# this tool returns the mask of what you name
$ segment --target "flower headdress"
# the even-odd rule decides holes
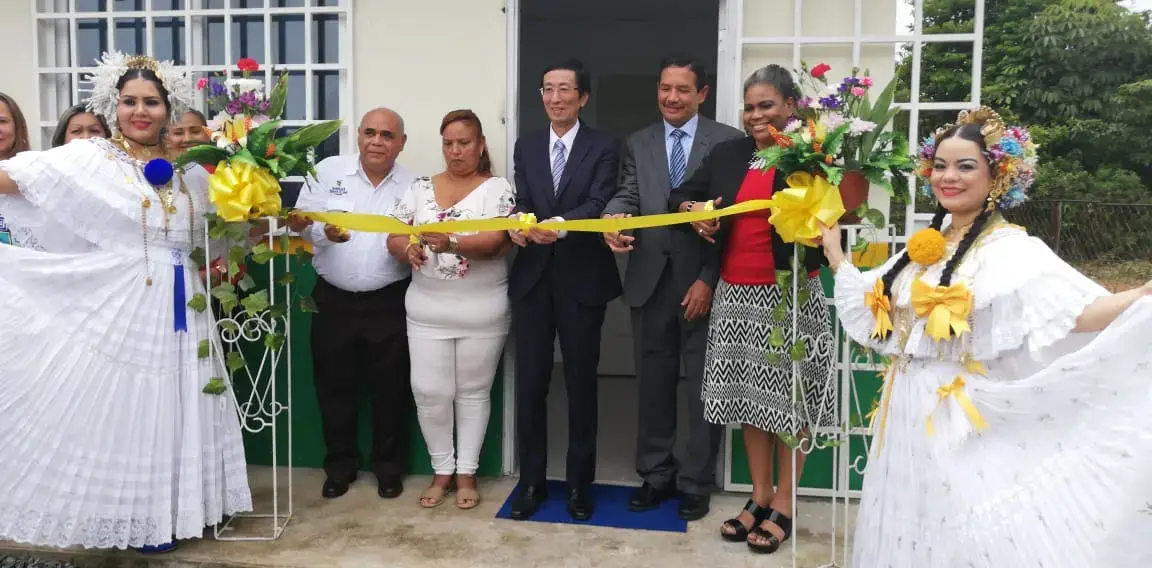
[[[118,51],[104,53],[101,59],[97,61],[97,69],[90,75],[90,80],[93,85],[87,103],[88,110],[103,117],[113,131],[118,131],[116,109],[120,95],[117,84],[124,74],[133,69],[148,69],[157,76],[168,93],[168,102],[172,117],[180,116],[193,106],[193,88],[190,76],[187,72],[179,69],[170,61],[158,61],[154,58],[142,55],[134,55],[130,56]]]
[[[956,126],[968,124],[980,124],[986,150],[984,154],[992,169],[992,188],[988,200],[988,210],[1013,208],[1027,200],[1026,193],[1034,181],[1037,162],[1037,146],[1031,139],[1029,132],[1022,126],[1007,127],[997,113],[986,106],[977,109],[961,111],[955,123],[942,126],[930,137],[924,139],[919,153],[920,161],[919,175],[927,179],[933,171],[937,138],[944,132]]]

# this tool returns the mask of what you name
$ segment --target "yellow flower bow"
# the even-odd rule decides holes
[[[771,216],[769,221],[785,243],[798,242],[807,246],[816,246],[816,239],[821,236],[821,223],[828,226],[834,225],[845,212],[839,189],[829,183],[824,177],[814,176],[806,172],[796,172],[786,178],[789,187],[775,193],[772,199]]]
[[[943,404],[949,396],[955,399],[975,429],[981,432],[990,426],[972,402],[966,391],[966,383],[962,376],[957,376],[952,383],[937,388],[938,405]],[[927,420],[927,429],[930,437],[935,435],[935,429],[930,415]]]
[[[209,179],[209,199],[216,207],[218,216],[226,222],[244,221],[254,216],[264,216],[277,214],[281,208],[280,187],[275,177],[267,171],[252,163],[242,160],[234,160],[227,163],[221,162]]]
[[[872,291],[866,292],[865,297],[865,303],[872,313],[876,321],[871,337],[883,340],[894,330],[890,315],[891,306],[889,297],[885,293],[884,285],[882,279],[877,279],[875,283]]]
[[[949,339],[953,331],[957,336],[971,331],[967,321],[972,308],[972,294],[962,282],[946,287],[929,285],[920,280],[915,280],[912,289],[912,304],[916,314],[920,317],[927,317],[926,332],[937,341]]]

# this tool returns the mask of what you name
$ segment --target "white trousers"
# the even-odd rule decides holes
[[[490,414],[490,392],[506,338],[502,337],[443,339],[409,338],[412,388],[419,422],[431,459],[433,470],[438,475],[464,474],[471,475],[476,473]],[[454,426],[457,444],[453,441]]]

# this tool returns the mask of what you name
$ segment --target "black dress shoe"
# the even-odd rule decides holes
[[[386,477],[378,477],[378,494],[381,498],[392,499],[400,496],[403,492],[403,481],[401,477],[395,476],[390,476]]]
[[[581,521],[585,521],[590,519],[593,513],[594,507],[589,488],[575,488],[570,490],[567,506],[568,511],[574,520]]]
[[[629,510],[635,512],[646,511],[656,509],[664,501],[674,496],[676,492],[673,488],[658,488],[645,481],[642,486],[633,493],[629,502]]]
[[[545,485],[525,485],[519,487],[517,496],[512,505],[510,513],[511,518],[518,520],[526,520],[533,516],[538,510],[540,506],[547,498],[547,490]]]
[[[322,492],[323,498],[336,498],[345,494],[349,489],[350,484],[356,480],[356,474],[350,477],[340,478],[331,477],[327,478],[323,486]]]
[[[710,511],[710,494],[685,494],[682,499],[678,511],[678,515],[680,519],[691,521],[699,520],[706,516]]]

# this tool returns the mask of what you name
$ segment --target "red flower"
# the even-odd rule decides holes
[[[240,71],[247,72],[252,72],[259,71],[259,66],[258,62],[254,59],[250,58],[243,58],[238,61],[237,65]]]
[[[810,72],[811,76],[815,78],[820,79],[824,77],[827,72],[831,69],[831,66],[825,63],[820,63],[812,68]]]

